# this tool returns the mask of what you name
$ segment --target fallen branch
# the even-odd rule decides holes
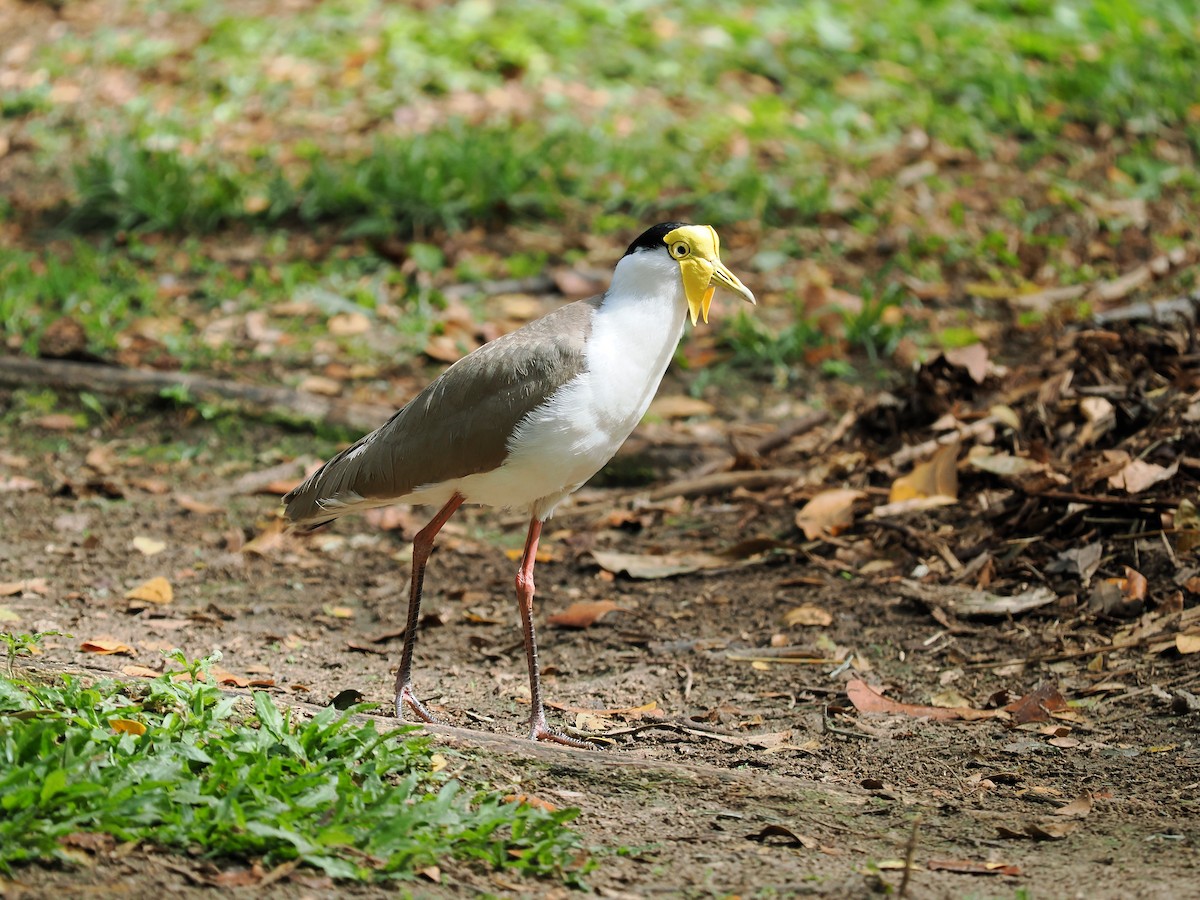
[[[210,402],[231,402],[242,408],[294,420],[318,421],[359,430],[370,430],[384,423],[395,410],[391,406],[357,403],[279,387],[247,384],[183,372],[163,372],[61,360],[34,359],[23,357],[0,357],[0,384],[82,391],[125,396],[158,397],[165,391],[182,390],[198,400]]]

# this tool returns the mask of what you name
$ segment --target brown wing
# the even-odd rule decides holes
[[[567,305],[484,346],[455,363],[398,412],[387,423],[332,459],[283,499],[290,521],[313,526],[332,520],[348,510],[338,508],[342,503],[397,500],[424,486],[499,468],[508,454],[508,439],[520,420],[582,371],[586,363],[584,346],[591,330],[592,315],[602,299],[598,296]]]

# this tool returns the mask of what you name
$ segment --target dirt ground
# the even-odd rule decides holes
[[[864,896],[898,887],[911,848],[910,897],[1179,897],[1200,895],[1200,715],[1172,702],[1171,690],[1197,687],[1200,657],[1145,644],[1098,654],[1119,623],[1080,617],[1070,598],[1029,614],[982,621],[948,618],[920,598],[907,578],[923,559],[882,533],[873,555],[891,562],[878,576],[849,578],[838,548],[804,541],[794,524],[795,504],[744,488],[709,496],[648,501],[645,490],[588,489],[548,529],[538,575],[538,622],[552,720],[607,737],[602,753],[530,745],[522,739],[529,695],[511,585],[524,524],[504,513],[466,509],[447,527],[429,570],[416,676],[417,688],[451,727],[433,731],[462,773],[583,810],[577,822],[600,865],[587,881],[598,896]],[[345,520],[313,536],[245,540],[271,531],[272,480],[297,477],[306,460],[264,467],[283,432],[265,424],[223,437],[185,412],[147,409],[84,434],[19,426],[2,435],[0,583],[25,582],[1,600],[14,631],[62,631],[30,665],[116,675],[129,665],[160,666],[160,649],[180,647],[192,656],[219,650],[228,673],[265,683],[280,703],[323,704],[347,689],[386,706],[400,649],[411,535],[425,511]],[[144,850],[75,870],[25,868],[0,886],[4,897],[191,894],[212,890],[213,863]],[[1019,726],[1013,716],[964,721],[859,713],[846,692],[856,678],[899,701],[926,704],[950,687],[978,709],[1051,685],[1072,707]],[[591,553],[713,553],[741,545],[730,566],[639,581],[600,569]],[[472,868],[448,866],[441,884],[414,884],[416,895],[562,895],[552,883],[514,883]],[[386,889],[335,885],[302,870],[258,892],[287,897],[384,894]],[[617,607],[587,628],[553,627],[546,619],[576,602],[610,601]],[[174,599],[165,605],[125,599],[129,590],[157,575],[173,583]],[[650,425],[634,441],[635,453],[678,452]],[[158,459],[152,447],[166,441],[196,444],[191,459]],[[84,653],[80,643],[102,637],[128,645],[125,655]],[[817,436],[798,435],[791,452],[812,455]],[[762,538],[760,555],[745,550],[749,538]]]

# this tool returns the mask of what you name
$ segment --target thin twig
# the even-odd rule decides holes
[[[913,871],[913,864],[918,840],[919,828],[922,816],[919,812],[913,817],[912,827],[906,849],[905,864],[902,880],[898,889],[897,896],[903,900],[907,895],[911,875]]]

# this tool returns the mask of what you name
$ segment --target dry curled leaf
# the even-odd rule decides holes
[[[610,600],[582,601],[571,604],[565,611],[551,615],[547,619],[547,623],[563,627],[581,629],[589,627],[594,624],[611,611],[627,611],[618,604]]]
[[[167,604],[173,600],[173,589],[169,581],[164,577],[159,576],[152,578],[133,588],[124,595],[125,599],[141,601],[158,604]]]
[[[865,492],[849,489],[833,489],[819,492],[795,515],[795,525],[804,533],[806,540],[814,540],[824,536],[836,536],[854,522],[852,508],[855,501],[866,497]]]
[[[124,654],[134,656],[134,649],[126,644],[111,638],[102,637],[83,641],[80,645],[80,651],[103,655]]]
[[[557,807],[553,804],[536,796],[522,793],[507,795],[503,798],[504,802],[522,805],[542,810],[546,812],[553,812],[557,811]]]
[[[1054,682],[1048,682],[1041,685],[1035,690],[1004,707],[1012,716],[1014,724],[1019,725],[1034,722],[1045,722],[1050,720],[1053,713],[1065,711],[1069,708],[1067,702]]]
[[[833,621],[832,615],[826,610],[812,604],[803,604],[789,610],[784,616],[784,623],[790,626],[823,627],[831,625]]]
[[[657,579],[709,569],[727,567],[732,563],[727,557],[703,553],[667,554],[635,554],[592,550],[592,556],[603,569],[614,574],[624,573],[634,579]]]
[[[916,465],[912,472],[895,480],[889,493],[889,505],[913,499],[928,498],[944,498],[957,501],[958,492],[957,459],[960,445],[957,440],[940,448],[930,460]]]

